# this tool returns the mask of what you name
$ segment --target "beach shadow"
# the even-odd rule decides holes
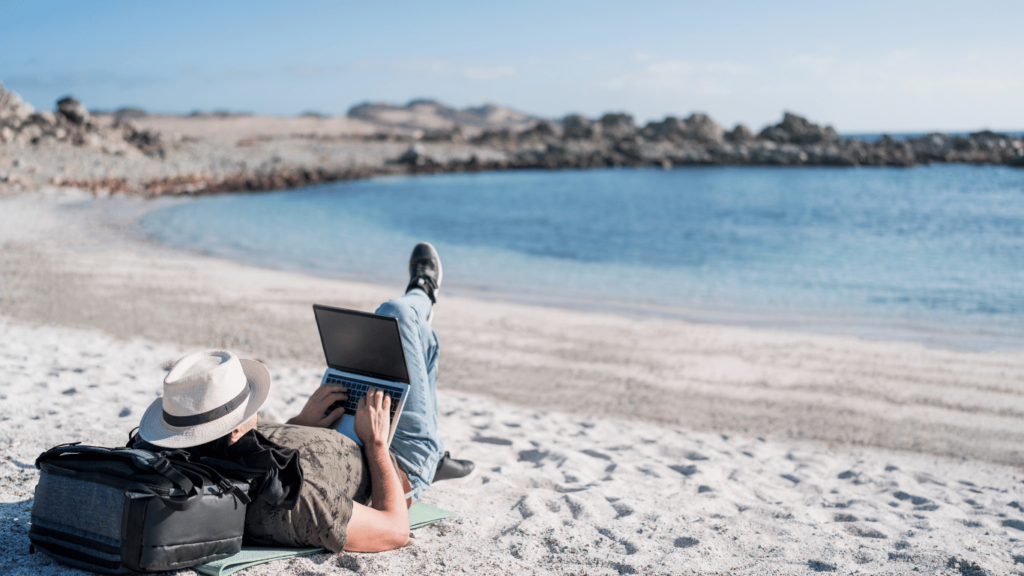
[[[0,503],[0,558],[8,559],[20,564],[26,563],[29,555],[29,533],[31,509],[34,499],[30,498],[23,501]]]

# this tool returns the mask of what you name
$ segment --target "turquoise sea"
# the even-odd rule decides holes
[[[387,178],[329,184],[286,192],[205,197],[150,212],[142,220],[143,232],[160,242],[245,262],[320,275],[404,286],[406,259],[413,244],[426,239],[437,245],[445,265],[444,292],[632,314],[676,317],[692,320],[912,340],[967,349],[1024,348],[1024,170],[956,165],[909,168],[768,168],[728,167],[570,171],[532,171]]]

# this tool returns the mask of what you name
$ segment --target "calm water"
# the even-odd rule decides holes
[[[1024,171],[994,167],[940,166],[909,169],[717,168],[521,172],[393,178],[331,184],[281,193],[208,197],[148,213],[141,222],[147,234],[165,243],[261,265],[404,286],[406,258],[415,241],[430,240],[443,256],[446,292],[711,321],[844,333],[875,338],[905,338],[969,348],[1024,348]]]

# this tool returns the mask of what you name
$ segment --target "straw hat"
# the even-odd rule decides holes
[[[239,359],[235,354],[224,350],[207,350],[187,355],[177,361],[164,379],[163,396],[152,403],[140,422],[139,433],[143,439],[158,446],[170,448],[183,448],[200,445],[226,435],[255,415],[268,396],[271,380],[268,370],[260,362]]]

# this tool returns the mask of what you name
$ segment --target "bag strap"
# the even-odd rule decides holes
[[[202,495],[198,491],[182,496],[171,496],[159,493],[147,486],[143,485],[132,489],[135,491],[147,493],[158,498],[169,508],[175,511],[184,511],[190,509],[200,502]]]
[[[248,505],[252,501],[248,494],[224,476],[214,468],[205,464],[194,462],[177,462],[176,460],[175,465],[184,468],[192,470],[198,474],[209,476],[225,494],[230,493],[240,500],[243,504]]]
[[[201,479],[198,486],[186,476],[176,469],[174,464],[163,454],[158,457],[151,459],[149,463],[155,471],[169,480],[181,489],[186,494],[179,496],[172,496],[158,493],[150,487],[142,486],[139,490],[160,498],[168,508],[177,511],[187,510],[198,504],[202,496],[203,483]]]
[[[191,480],[175,468],[165,455],[161,455],[160,457],[150,460],[149,463],[155,471],[169,480],[176,485],[182,490],[187,493],[195,491],[195,486]]]

